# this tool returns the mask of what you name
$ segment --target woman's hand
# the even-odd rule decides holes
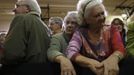
[[[97,75],[103,75],[104,72],[103,71],[104,67],[103,69],[103,64],[98,61],[94,59],[89,58],[79,54],[79,55],[76,56],[75,61],[76,63],[83,67],[84,67],[88,68],[92,71]]]
[[[89,65],[88,65],[91,70],[97,75],[103,75],[104,73],[104,69],[103,64],[98,61],[93,59],[89,59],[90,63]]]
[[[63,56],[57,56],[60,61],[59,61],[61,69],[61,75],[76,75],[75,69],[74,68],[70,60],[67,58]]]
[[[104,64],[104,75],[118,75],[119,69],[118,63],[119,61],[118,57],[116,55],[112,54],[111,56],[106,59],[107,60],[102,61],[102,64]]]

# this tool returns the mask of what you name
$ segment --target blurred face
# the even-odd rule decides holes
[[[119,20],[115,20],[113,26],[117,28],[120,32],[123,30],[123,26],[121,25]]]
[[[92,26],[89,27],[94,27],[94,28],[98,27],[98,28],[103,26],[105,21],[105,9],[103,5],[101,3],[100,5],[96,5],[96,6],[89,9],[90,12],[88,12],[88,7],[87,10],[87,15],[88,15],[85,19],[87,24]]]
[[[68,17],[65,22],[65,32],[68,34],[73,34],[75,30],[77,25],[78,25],[76,19],[71,17]]]
[[[61,25],[59,25],[55,23],[50,21],[49,26],[49,27],[53,33],[55,33],[59,31],[61,31]]]
[[[29,11],[28,6],[24,5],[18,5],[16,4],[15,8],[13,10],[14,13],[17,14],[22,14],[30,12]]]

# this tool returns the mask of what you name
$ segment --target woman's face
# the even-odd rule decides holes
[[[98,27],[102,27],[104,25],[105,19],[105,9],[103,5],[101,4],[99,5],[97,5],[89,9],[90,12],[88,12],[88,8],[87,7],[87,12],[88,16],[89,17],[85,18],[87,24],[92,26],[89,27],[96,27],[94,28]]]
[[[49,25],[48,26],[54,34],[55,33],[57,32],[55,31],[61,31],[61,25],[57,24],[58,23],[52,22],[50,21]]]
[[[123,30],[123,25],[121,25],[119,20],[115,20],[113,26],[117,28],[120,32]]]
[[[65,32],[68,34],[73,34],[75,30],[77,25],[78,25],[77,22],[77,20],[76,19],[72,17],[68,17],[65,22]]]

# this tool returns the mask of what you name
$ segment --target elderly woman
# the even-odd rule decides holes
[[[134,70],[134,41],[133,43],[134,39],[134,21],[129,24],[128,25],[127,39],[126,46],[127,55],[122,62],[121,66],[122,64],[121,68],[122,67],[120,71],[120,75],[134,75],[133,68]]]
[[[65,51],[66,47],[67,47],[70,40],[76,28],[77,25],[78,27],[78,23],[77,12],[71,11],[73,12],[67,12],[69,13],[65,16],[64,21],[65,31],[61,33],[56,33],[58,34],[53,35],[51,41],[50,46],[47,53],[49,60],[53,61],[51,62],[56,62],[60,64],[61,70],[61,75],[76,75],[74,68],[72,64],[68,58],[66,58]],[[58,69],[56,69],[56,71],[60,70],[60,68]],[[60,75],[56,73],[58,72],[55,73],[56,75]]]
[[[114,18],[112,22],[111,21],[112,28],[113,26],[116,27],[119,31],[123,41],[124,46],[125,45],[126,39],[126,30],[125,30],[123,21],[119,18]]]
[[[73,35],[68,47],[67,48],[66,53],[69,59],[70,59],[75,62],[81,66],[82,66],[81,73],[81,75],[117,75],[119,70],[118,63],[124,56],[124,51],[125,51],[121,37],[118,31],[117,31],[113,28],[109,29],[105,29],[103,28],[105,20],[105,13],[106,11],[104,5],[103,5],[101,0],[79,0],[77,8],[79,17],[81,22],[80,23],[81,26],[79,28]]]
[[[53,35],[54,34],[62,32],[62,29],[63,21],[61,17],[51,17],[49,20],[49,27],[51,30]]]

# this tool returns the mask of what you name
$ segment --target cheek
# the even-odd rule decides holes
[[[118,26],[119,29],[122,29],[122,26]]]
[[[15,8],[14,12],[19,12],[20,10],[21,9]]]
[[[57,28],[53,25],[51,26],[50,27],[51,30],[55,30]]]
[[[87,24],[91,24],[90,20],[91,22],[91,19],[87,19],[89,18],[85,19],[85,21]]]

